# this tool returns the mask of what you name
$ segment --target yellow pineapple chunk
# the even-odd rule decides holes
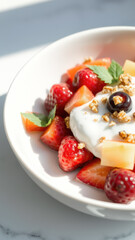
[[[131,76],[135,76],[135,62],[128,60],[126,60],[123,66],[124,73],[127,73],[131,75]]]
[[[123,168],[126,169],[130,169],[132,170],[134,166],[135,147],[135,145],[131,143],[120,142],[114,141],[110,141],[104,140],[103,143],[102,148],[101,165],[113,167]]]

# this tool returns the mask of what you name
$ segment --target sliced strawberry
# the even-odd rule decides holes
[[[80,106],[92,100],[93,97],[94,99],[94,96],[92,92],[85,86],[83,86],[79,88],[72,97],[66,104],[65,107],[65,111],[68,113],[70,113],[73,108]]]
[[[65,112],[64,109],[65,105],[69,100],[72,97],[73,93],[69,88],[67,84],[62,83],[60,84],[54,84],[51,88],[47,97],[45,101],[45,107],[48,112],[50,112],[56,104],[56,114],[61,116],[65,116]]]
[[[82,166],[82,164],[88,161],[93,159],[93,154],[85,149],[86,148],[82,148],[80,149],[78,141],[72,136],[66,136],[62,141],[60,146],[59,149],[58,154],[59,160],[59,164],[62,170],[66,171],[67,172],[72,171],[77,168],[81,166]]]
[[[47,128],[46,127],[42,127],[38,126],[31,121],[25,117],[23,117],[25,116],[21,114],[22,121],[25,129],[26,129],[27,132],[38,131],[43,131]]]
[[[50,125],[49,125],[41,136],[40,138],[42,142],[46,144],[51,148],[55,150],[59,150],[58,149],[60,145],[62,140],[65,136],[70,134],[70,132],[66,127],[65,122],[63,118],[59,116],[55,116],[55,117]]]
[[[92,160],[94,161],[87,164],[81,169],[77,175],[77,179],[78,179],[84,183],[95,187],[97,188],[104,189],[104,185],[105,185],[106,178],[108,174],[112,169],[111,167],[101,166],[101,162],[100,159],[96,158]]]

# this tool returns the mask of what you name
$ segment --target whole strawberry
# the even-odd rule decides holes
[[[60,146],[59,149],[58,154],[59,160],[59,164],[62,170],[66,171],[67,172],[72,171],[77,168],[81,166],[83,163],[93,159],[93,154],[85,149],[84,147],[81,147],[81,143],[80,145],[77,140],[72,136],[66,136],[62,141]]]
[[[108,198],[112,201],[118,203],[127,203],[132,201],[135,200],[135,173],[129,170],[123,169],[114,169],[108,174],[105,185],[104,190]]]
[[[76,73],[72,84],[73,84],[74,87],[79,88],[83,85],[87,86],[89,89],[90,90],[91,90],[94,95],[101,91],[102,91],[103,88],[106,84],[98,78],[96,74],[91,70],[89,68],[85,68],[83,69],[76,72],[78,73]]]
[[[63,83],[59,84],[54,84],[51,88],[47,97],[45,101],[45,107],[48,113],[49,112],[50,112],[56,104],[57,109],[56,110],[56,114],[61,116],[65,116],[65,112],[64,109],[65,105],[71,97],[72,97],[73,93],[69,88],[67,84]]]

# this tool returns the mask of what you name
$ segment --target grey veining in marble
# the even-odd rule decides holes
[[[4,132],[3,117],[3,108],[6,95],[0,93],[0,240],[90,240],[135,240],[135,222],[105,220],[90,216],[76,211],[58,202],[49,196],[35,185],[24,172],[10,148]],[[23,64],[24,59],[22,52],[33,48],[37,48],[45,44],[48,44],[56,40],[69,34],[91,28],[112,25],[129,25],[134,26],[135,20],[135,0],[83,0],[52,0],[44,2],[0,12],[0,84],[5,84],[5,80],[10,84],[12,80],[7,73],[9,68],[14,70],[14,75],[17,71],[15,61]],[[9,54],[10,60],[5,63],[5,71],[1,67],[4,60]]]

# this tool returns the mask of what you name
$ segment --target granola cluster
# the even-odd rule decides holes
[[[128,74],[121,74],[119,78],[119,85],[117,86],[104,86],[103,90],[102,91],[103,94],[111,94],[119,90],[117,89],[120,88],[121,88],[123,92],[127,93],[128,95],[133,96],[135,93],[135,85],[132,84],[132,77]],[[110,127],[116,126],[117,122],[122,123],[128,123],[132,121],[130,120],[135,120],[135,111],[132,116],[127,115],[127,113],[123,110],[122,110],[119,112],[115,111],[114,113],[108,113],[108,112],[102,115],[102,120],[109,124],[107,125]],[[120,131],[122,132],[119,132],[119,135],[124,141],[132,143],[135,143],[135,134],[129,134],[124,131]],[[99,109],[99,101],[95,99],[93,99],[89,105],[89,107],[94,113],[98,113]],[[113,99],[114,104],[117,105],[123,102],[123,100],[122,96],[114,96]],[[106,104],[108,99],[107,98],[106,96],[103,96],[101,100],[102,104]],[[104,141],[105,139],[105,137],[101,137],[99,140],[100,143]],[[98,119],[94,119],[94,121],[98,121]]]
[[[129,132],[129,134],[124,131],[120,131],[122,132],[119,132],[119,136],[125,141],[129,143],[135,143],[135,134],[130,134]]]
[[[123,98],[120,96],[114,96],[113,99],[113,101],[115,105],[119,104],[123,102]]]
[[[98,107],[99,103],[98,100],[94,99],[93,99],[89,105],[89,107],[94,113],[98,113]]]
[[[109,122],[109,127],[111,127],[116,125],[116,122],[115,121],[110,121],[110,113],[106,113],[104,115],[102,115],[102,120],[104,120],[105,122]],[[110,121],[110,122],[109,121]]]
[[[107,138],[103,137],[102,137],[99,139],[99,143],[101,143]]]
[[[78,149],[81,149],[85,148],[85,143],[78,143]]]
[[[102,119],[106,122],[109,122],[109,119],[110,113],[104,113],[106,114],[102,115]]]
[[[109,86],[104,86],[102,92],[104,94],[109,93],[113,93],[117,91],[118,89],[118,87],[116,85],[115,87]]]
[[[124,123],[127,123],[131,121],[131,117],[127,115],[125,111],[123,110],[119,112],[116,111],[111,115],[113,119],[114,118],[118,120],[118,122]]]
[[[135,95],[135,85],[132,84],[132,79],[131,75],[127,74],[121,74],[119,78],[119,83],[120,81],[119,86],[119,88],[122,88],[124,92],[131,96]]]
[[[135,95],[135,86],[131,86],[133,85],[129,86],[124,86],[122,87],[123,91],[129,95],[130,96],[131,96]]]
[[[124,85],[130,85],[132,83],[132,79],[131,74],[130,76],[127,72],[126,74],[121,74],[119,78],[120,86],[122,85],[126,86]]]
[[[102,103],[105,104],[107,103],[107,97],[103,97],[101,100]]]

